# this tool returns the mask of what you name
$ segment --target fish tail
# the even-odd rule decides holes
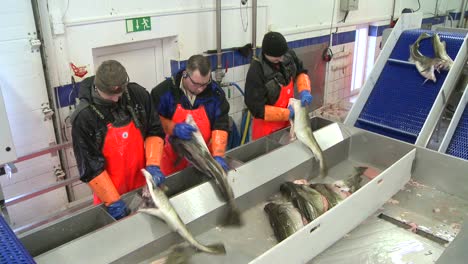
[[[156,262],[159,263],[169,264],[178,263],[188,263],[189,259],[196,253],[198,249],[195,250],[194,248],[186,245],[177,245],[171,249],[171,251],[168,256],[160,260],[162,262]],[[157,263],[153,262],[153,264]]]
[[[239,210],[232,204],[231,206],[230,204],[229,210],[227,213],[227,214],[222,222],[223,224],[223,226],[242,226],[243,224],[243,222],[241,218],[241,214]]]
[[[323,158],[323,156],[320,160],[320,177],[324,178],[326,177],[328,173],[328,169]]]
[[[217,255],[224,255],[226,254],[226,250],[224,244],[220,243],[216,243],[216,244],[207,245],[206,247],[206,251],[204,252]]]

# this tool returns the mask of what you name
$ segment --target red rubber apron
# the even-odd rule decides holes
[[[140,170],[145,167],[145,158],[144,141],[140,131],[135,125],[132,120],[128,125],[121,127],[114,127],[110,123],[106,126],[108,128],[103,147],[103,155],[106,161],[106,165],[105,168],[118,192],[121,195],[138,188],[142,186],[146,183],[145,179]],[[94,194],[94,204],[98,204],[102,201]]]
[[[263,119],[254,118],[252,125],[252,139],[255,140],[262,137],[289,126],[289,121],[276,121],[270,122]],[[281,87],[280,95],[278,99],[273,106],[284,108],[287,108],[289,101],[289,99],[294,97],[294,84],[292,80],[286,85]]]
[[[211,137],[211,126],[207,115],[204,107],[202,105],[198,108],[193,110],[189,110],[185,109],[179,104],[178,104],[175,112],[171,120],[175,123],[185,122],[187,115],[191,114],[201,133],[204,140],[207,145]],[[168,138],[169,136],[167,134],[164,148],[163,153],[161,160],[161,170],[163,174],[167,176],[174,173],[186,168],[189,164],[185,158],[178,160],[178,155],[174,150],[169,142]],[[176,161],[178,162],[176,166]]]

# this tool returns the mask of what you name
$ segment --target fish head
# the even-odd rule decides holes
[[[338,181],[333,182],[333,184],[329,185],[331,187],[337,190],[338,191],[345,192],[349,192],[350,190],[350,186],[348,186],[346,182],[342,180],[338,180]]]
[[[417,48],[419,48],[419,43],[423,40],[431,37],[431,35],[429,33],[425,32],[423,32],[417,39],[413,44],[412,47],[413,45]]]
[[[356,167],[354,168],[356,172],[356,174],[361,175],[368,169],[368,167],[360,166],[358,167]]]
[[[433,37],[428,33],[427,32],[423,32],[418,38],[415,43],[419,44],[419,42],[425,39]]]
[[[417,68],[420,69],[419,71],[422,76],[427,80],[425,81],[429,80],[433,81],[435,84],[436,80],[435,73],[434,74],[435,69],[435,65],[433,64],[429,65],[431,66],[423,65],[419,65],[419,68],[418,66],[418,62],[416,62]]]
[[[290,98],[289,101],[288,106],[291,106],[293,108],[295,112],[298,111],[301,105],[300,100],[294,98]]]
[[[449,70],[451,68],[452,64],[453,63],[444,59],[435,59],[434,63],[434,67],[437,72],[440,72],[440,70]]]
[[[442,46],[443,48],[445,41],[443,44],[442,42],[439,35],[436,32],[432,37],[432,42],[434,46],[434,48],[439,47],[437,46]]]
[[[185,122],[190,125],[194,126],[197,130],[198,128],[195,121],[194,120],[193,116],[191,114],[187,114]]]
[[[149,188],[153,189],[156,184],[154,183],[152,175],[145,169],[141,169],[142,172],[146,180],[148,187]]]

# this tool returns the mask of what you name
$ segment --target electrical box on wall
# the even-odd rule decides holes
[[[340,7],[341,11],[349,11],[358,10],[358,6],[359,0],[341,0],[340,3]]]

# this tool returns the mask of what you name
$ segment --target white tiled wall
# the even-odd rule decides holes
[[[324,96],[325,98],[325,104],[335,103],[346,97],[348,97],[350,93],[352,73],[353,71],[354,42],[350,42],[352,43],[348,43],[331,47],[334,57],[329,63],[325,92]],[[338,68],[340,69],[333,69]]]
[[[230,109],[229,114],[232,118],[236,125],[239,130],[240,128],[242,117],[242,113],[246,106],[244,102],[244,98],[238,89],[233,86],[223,87],[224,92],[226,93],[226,97],[230,105]],[[249,69],[249,64],[246,65],[229,68],[222,82],[234,82],[239,85],[244,92],[245,86],[245,81],[248,69]]]

